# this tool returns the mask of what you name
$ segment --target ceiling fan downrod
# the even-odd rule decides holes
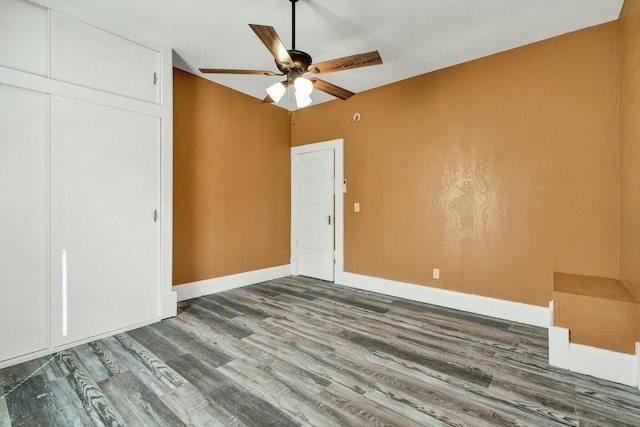
[[[299,0],[289,0],[292,4],[292,50],[295,50],[295,4]]]

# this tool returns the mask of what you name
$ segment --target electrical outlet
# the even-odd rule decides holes
[[[354,203],[354,212],[360,212],[360,204],[358,203]]]
[[[433,270],[433,279],[439,280],[440,276],[440,273],[439,269],[435,268]]]

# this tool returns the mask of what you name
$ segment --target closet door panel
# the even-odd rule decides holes
[[[24,0],[0,0],[0,66],[2,66],[45,76],[47,72],[47,59],[48,37],[47,13],[46,9]]]
[[[58,13],[52,12],[51,19],[51,78],[133,98],[156,103],[159,103],[159,74],[160,54],[156,51],[129,40]]]
[[[64,98],[51,97],[51,189],[52,253],[52,338],[54,347],[152,320],[160,316],[159,249],[159,225],[153,212],[159,208],[160,118]]]
[[[0,84],[0,361],[47,348],[48,314],[48,251],[47,152],[47,95]]]

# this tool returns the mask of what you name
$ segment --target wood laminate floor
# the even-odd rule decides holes
[[[547,330],[347,288],[309,278],[291,277],[181,302],[178,316],[153,325],[70,349],[48,357],[0,370],[0,397],[39,368],[38,372],[0,401],[0,427],[19,426],[350,426],[640,426],[640,392],[636,389],[550,367],[547,362]]]

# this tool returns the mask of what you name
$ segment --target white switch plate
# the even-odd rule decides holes
[[[435,268],[433,270],[433,279],[437,279],[438,281],[440,274],[439,269]]]
[[[358,203],[354,203],[354,212],[360,212],[360,204]]]

